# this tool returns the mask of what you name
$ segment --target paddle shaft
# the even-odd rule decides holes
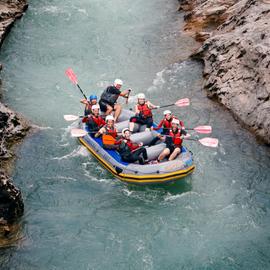
[[[87,98],[83,91],[79,85],[78,83],[76,84],[78,88],[86,100],[87,100]]]

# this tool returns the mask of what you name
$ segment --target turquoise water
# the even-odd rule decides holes
[[[4,101],[31,120],[36,127],[36,132],[25,140],[18,151],[18,158],[14,172],[14,180],[23,192],[26,210],[21,223],[20,240],[16,246],[0,250],[0,269],[209,269],[270,269],[270,241],[270,197],[270,154],[269,149],[257,143],[252,136],[238,125],[227,111],[217,104],[207,99],[201,88],[201,76],[202,68],[198,62],[184,61],[196,45],[192,39],[178,31],[183,23],[182,17],[177,11],[177,1],[171,0],[112,0],[108,1],[88,0],[74,1],[68,0],[32,1],[28,12],[15,26],[1,50],[0,59],[5,68],[1,75],[3,80]],[[186,126],[209,124],[213,127],[213,136],[220,138],[220,148],[210,149],[192,142],[185,142],[195,155],[196,171],[183,181],[171,185],[141,187],[126,185],[115,179],[96,162],[69,134],[70,126],[77,126],[63,121],[63,114],[80,114],[83,108],[79,103],[80,94],[64,75],[64,69],[72,66],[78,77],[81,86],[88,95],[94,90],[99,95],[103,88],[117,77],[123,78],[126,87],[132,87],[135,93],[144,91],[155,104],[169,103],[179,98],[190,97],[192,104],[189,108],[171,108],[175,113],[185,120]]]

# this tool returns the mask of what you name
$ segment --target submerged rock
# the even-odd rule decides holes
[[[190,13],[186,20],[188,21],[187,28],[197,32],[207,29],[209,36],[198,51],[192,57],[204,60],[205,65],[204,72],[204,86],[210,98],[215,98],[229,109],[238,120],[251,130],[266,143],[270,144],[270,78],[269,74],[270,62],[270,5],[265,1],[252,0],[230,1],[218,1],[206,0],[188,1],[180,1],[187,6],[189,4]],[[219,26],[211,31],[211,22],[218,22]]]

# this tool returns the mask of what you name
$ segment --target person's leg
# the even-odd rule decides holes
[[[130,163],[136,163],[134,162],[139,161],[139,165],[140,164],[142,165],[144,162],[142,157],[141,157],[137,154],[132,153],[131,155],[123,157],[123,159],[122,157],[123,161]]]
[[[149,146],[152,146],[156,144],[160,139],[159,137],[154,137],[156,138],[153,138],[151,142],[150,141]]]
[[[145,123],[147,127],[147,128],[151,128],[153,125],[153,118],[151,117],[147,118],[146,117]]]
[[[142,149],[141,151],[142,153],[142,157],[143,155],[144,160],[148,160],[148,157],[146,149],[143,147],[139,149]]]
[[[161,161],[170,154],[170,149],[169,148],[165,148],[161,153],[158,158],[158,161]]]
[[[139,120],[137,116],[132,117],[130,119],[129,125],[129,129],[132,133],[134,130],[135,123],[138,123]]]
[[[107,109],[105,113],[105,115],[110,115],[113,111],[113,107],[111,107],[111,106],[107,104],[107,106],[106,104]]]
[[[115,104],[114,107],[114,112],[115,110],[114,114],[115,122],[117,121],[119,116],[120,116],[122,109],[121,105],[119,104]]]
[[[134,156],[138,156],[138,157],[142,155],[143,157],[143,159],[147,160],[148,158],[146,149],[144,147],[140,147],[142,148],[139,148],[136,150],[132,152],[133,157]]]
[[[169,161],[174,160],[176,157],[181,151],[179,147],[176,147],[172,153],[169,158]]]

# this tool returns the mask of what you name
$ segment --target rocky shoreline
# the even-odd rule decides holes
[[[185,30],[194,36],[198,40],[203,42],[202,46],[192,55],[193,58],[202,60],[204,63],[204,83],[203,87],[207,92],[208,96],[217,100],[232,112],[236,119],[247,128],[253,132],[262,141],[267,144],[270,144],[270,77],[269,73],[270,67],[270,0],[264,0],[179,0],[180,6],[179,10],[186,11],[185,19],[186,23]]]
[[[0,102],[0,181],[0,246],[8,244],[12,239],[13,228],[15,228],[14,223],[23,213],[24,209],[24,206],[20,190],[16,188],[9,176],[10,169],[10,165],[14,158],[13,146],[19,142],[26,134],[29,129],[29,125],[23,118]],[[0,3],[0,46],[1,46],[6,36],[16,20],[22,16],[24,11],[27,9],[27,5],[26,0],[2,0]],[[1,86],[1,80],[0,82],[0,88]]]

